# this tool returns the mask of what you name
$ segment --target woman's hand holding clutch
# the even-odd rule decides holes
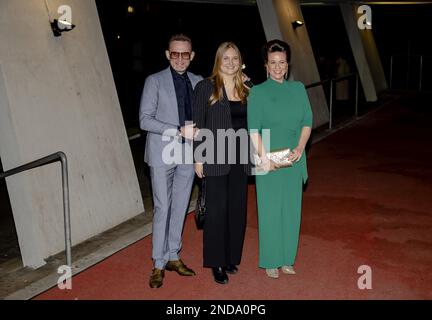
[[[304,151],[304,148],[300,146],[298,146],[292,150],[289,156],[289,160],[293,162],[298,162],[301,158]]]
[[[265,171],[267,172],[274,171],[280,167],[274,162],[272,160],[266,159],[260,163],[259,167],[258,167],[260,171]]]

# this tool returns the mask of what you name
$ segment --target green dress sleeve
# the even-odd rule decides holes
[[[305,87],[302,83],[301,86],[300,91],[303,110],[303,118],[301,122],[301,128],[306,127],[311,127],[312,129],[313,120],[313,116],[311,106],[307,92]]]

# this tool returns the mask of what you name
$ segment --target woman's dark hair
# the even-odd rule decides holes
[[[266,43],[262,48],[262,54],[265,65],[268,61],[268,54],[274,52],[286,52],[287,62],[289,62],[291,57],[291,51],[290,47],[287,43],[283,41],[278,39],[274,39]]]

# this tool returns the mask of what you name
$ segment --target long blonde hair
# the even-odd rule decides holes
[[[214,67],[213,68],[212,73],[209,78],[214,82],[214,90],[209,100],[209,104],[212,105],[219,101],[223,98],[223,89],[224,85],[222,76],[220,74],[220,67],[222,63],[222,59],[225,52],[230,48],[235,50],[239,57],[239,68],[235,76],[234,81],[235,85],[234,88],[238,96],[241,100],[241,104],[246,104],[246,99],[249,93],[248,89],[244,86],[242,76],[242,72],[241,68],[242,64],[242,59],[241,54],[237,46],[232,42],[223,42],[218,48],[215,57]]]

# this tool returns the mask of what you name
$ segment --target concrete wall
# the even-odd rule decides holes
[[[48,12],[44,0],[0,0],[0,154],[5,171],[33,160],[61,150],[68,155],[72,233],[73,245],[81,242],[143,212],[143,203],[123,121],[96,8],[95,2],[87,0],[46,0],[51,16],[57,18],[57,8],[61,5],[69,5],[72,9],[72,18],[76,28],[58,38],[54,37],[50,28]],[[24,265],[34,267],[42,266],[45,258],[64,250],[63,215],[60,164],[56,163],[7,178],[7,183]]]
[[[357,21],[359,16],[357,12],[358,5],[346,4],[340,4],[341,11],[355,60],[361,83],[364,91],[365,97],[367,101],[377,101],[377,93],[387,89],[387,84],[383,68],[373,35],[372,30],[368,29],[362,30],[358,28]]]
[[[294,30],[292,24],[293,21],[298,20],[304,21],[300,7],[297,1],[275,0],[271,1],[267,0],[257,0],[257,3],[267,40],[278,38],[283,40],[289,43],[292,51],[291,66],[292,64],[290,78],[301,81],[306,85],[320,81],[318,70],[311,46],[306,24]],[[307,90],[313,110],[314,120],[313,127],[315,128],[328,122],[329,118],[329,114],[326,99],[321,85]]]
[[[361,31],[361,36],[369,66],[370,66],[372,75],[374,82],[376,92],[379,93],[389,88],[388,86],[381,60],[378,49],[376,45],[375,39],[373,33],[373,29],[366,29]]]

